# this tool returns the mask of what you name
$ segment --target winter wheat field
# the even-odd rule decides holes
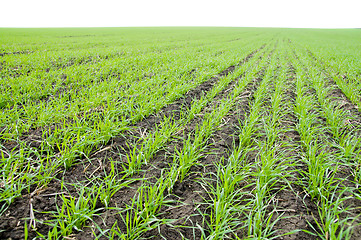
[[[70,29],[1,29],[0,50],[0,239],[265,239],[361,239],[361,186],[361,29],[342,30],[234,28],[74,28]]]

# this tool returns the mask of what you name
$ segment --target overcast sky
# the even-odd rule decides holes
[[[97,1],[87,0],[0,0],[1,11],[0,16],[0,27],[111,27],[134,26],[229,26],[252,27],[302,27],[325,28],[361,28],[361,0],[268,0],[221,0],[217,1],[207,0],[101,0]]]

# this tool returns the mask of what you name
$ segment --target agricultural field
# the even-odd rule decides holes
[[[0,29],[0,239],[224,239],[361,239],[361,58],[361,29],[329,30],[312,29],[238,28],[75,28],[71,29]]]

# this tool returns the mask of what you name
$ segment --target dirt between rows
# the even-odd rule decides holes
[[[34,216],[39,222],[36,223],[36,231],[46,235],[50,228],[49,226],[41,222],[51,219],[51,214],[46,212],[56,211],[57,207],[61,205],[60,195],[63,193],[70,196],[78,196],[78,190],[68,184],[84,181],[86,185],[86,180],[92,176],[104,177],[104,172],[110,172],[109,158],[119,158],[118,148],[124,151],[130,151],[128,143],[139,138],[138,133],[133,131],[121,137],[118,137],[111,140],[107,145],[100,149],[91,156],[93,161],[89,162],[81,162],[64,173],[60,173],[44,188],[38,188],[32,187],[31,194],[24,193],[23,198],[17,198],[0,218],[0,239],[24,239],[24,219],[29,220],[31,209],[33,209]],[[231,66],[215,77],[191,90],[184,96],[172,104],[168,105],[157,114],[151,116],[135,124],[134,128],[153,130],[165,116],[173,116],[177,119],[181,110],[185,107],[189,107],[194,99],[198,99],[202,95],[211,90],[213,86],[221,77],[235,70],[236,66]],[[192,176],[181,185],[176,186],[173,197],[177,200],[184,198],[184,195],[190,201],[189,204],[195,199],[201,200],[196,192],[200,190],[198,185],[192,180]],[[136,190],[143,183],[140,181],[135,181],[127,188],[121,189],[113,198],[110,203],[113,207],[116,203],[124,204],[133,196]],[[159,177],[159,172],[157,168],[167,167],[167,163],[161,161],[167,153],[163,150],[156,155],[152,161],[158,163],[155,168],[151,165],[146,169],[150,177],[154,178]],[[37,130],[25,136],[22,140],[34,147],[38,147],[42,134],[41,130]],[[111,210],[100,212],[102,216],[106,216],[107,222],[107,227],[116,221],[121,222],[120,216]],[[172,215],[177,216],[177,211],[179,211],[179,218],[183,217],[193,207],[189,206],[185,208],[172,210]],[[84,232],[79,232],[76,239],[89,239],[92,228],[86,228]],[[177,237],[167,239],[178,239],[178,235],[178,230],[164,229],[163,233],[172,235]],[[233,87],[234,81],[215,98],[223,98],[226,91]],[[253,52],[239,63],[242,64],[249,60],[260,49]],[[189,131],[201,120],[200,118],[196,118],[194,122],[189,127]],[[68,183],[66,191],[62,190],[61,181],[64,181]],[[36,232],[30,230],[29,235],[30,239],[36,236]],[[193,234],[193,230],[187,230],[184,234],[190,237]],[[95,222],[101,223],[103,219],[95,217]],[[15,144],[7,148],[16,148]],[[134,176],[134,178],[141,177],[141,174]],[[195,216],[196,217],[198,223],[201,217]],[[104,207],[99,203],[98,209]],[[193,177],[199,177],[195,174]],[[196,221],[191,219],[187,221]],[[208,110],[212,108],[208,106]]]

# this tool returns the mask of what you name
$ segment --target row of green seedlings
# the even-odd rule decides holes
[[[282,68],[279,75],[275,80],[275,91],[271,99],[272,107],[270,111],[272,115],[271,120],[265,121],[267,126],[274,126],[275,128],[269,127],[268,132],[276,132],[270,140],[274,143],[274,147],[279,156],[277,164],[284,164],[282,172],[278,173],[281,181],[278,182],[273,186],[270,204],[272,201],[273,211],[268,210],[273,214],[270,220],[272,223],[273,233],[269,230],[269,239],[275,239],[284,238],[284,236],[296,234],[303,230],[294,227],[293,229],[287,228],[287,225],[293,225],[291,218],[302,216],[302,213],[294,213],[294,209],[288,209],[290,199],[283,199],[289,197],[289,194],[296,194],[296,184],[298,176],[296,170],[302,163],[300,164],[299,144],[294,137],[293,134],[296,125],[294,111],[294,104],[293,97],[295,82],[293,76],[293,67],[289,60],[289,50],[283,45],[283,50],[279,60],[281,63]],[[277,204],[283,200],[286,204],[282,204],[286,209]],[[291,137],[288,133],[292,133]],[[287,42],[283,41],[284,45]],[[298,235],[293,235],[292,238]],[[286,195],[283,193],[289,193]]]
[[[303,56],[314,63],[316,58],[316,64],[327,76],[332,78],[343,93],[352,103],[356,105],[360,112],[361,110],[361,101],[360,95],[361,85],[356,76],[348,77],[346,72],[343,76],[339,74],[348,70],[342,65],[335,65],[331,66],[331,62],[328,62],[328,57],[324,56],[326,58],[321,59],[314,56],[312,52],[308,50],[307,52],[303,51]],[[301,45],[296,47],[304,49]]]
[[[1,156],[2,160],[2,175],[4,183],[4,191],[2,191],[2,201],[10,203],[19,196],[22,190],[33,184],[44,185],[52,179],[52,176],[62,169],[61,164],[67,168],[71,167],[76,156],[83,154],[87,156],[92,151],[93,147],[101,142],[106,142],[111,136],[130,129],[125,120],[118,124],[114,124],[114,118],[106,115],[103,119],[99,117],[99,122],[94,122],[92,126],[82,119],[78,119],[72,125],[76,132],[71,132],[61,137],[60,136],[67,127],[58,129],[53,130],[53,135],[47,138],[44,133],[44,142],[39,150],[27,147],[25,143],[20,141],[20,151],[2,151]],[[171,125],[171,119],[166,119],[159,129],[153,134],[148,136],[146,140],[142,144],[141,148],[144,148],[147,152],[141,154],[138,148],[128,156],[129,163],[128,172],[134,172],[140,166],[139,163],[144,162],[151,158],[156,151],[165,143],[169,137],[177,131],[177,124]],[[225,87],[234,75],[230,75],[223,78],[210,94],[202,97],[199,101],[195,102],[186,116],[190,119],[196,114],[221,90]],[[47,148],[54,145],[58,147],[58,152],[55,159],[52,152]],[[253,61],[238,69],[234,74],[241,74]],[[195,85],[190,85],[181,91],[184,92]],[[181,94],[174,90],[173,95]],[[139,116],[146,114],[140,111]],[[64,122],[63,125],[68,126],[69,123]],[[110,110],[109,115],[114,114]]]
[[[240,93],[244,90],[244,88],[252,78],[261,68],[265,63],[264,58],[259,64],[248,71],[242,79],[237,84],[228,98],[222,100],[217,107],[212,112],[204,114],[203,122],[197,126],[193,134],[189,134],[183,141],[183,147],[180,151],[176,150],[173,157],[173,161],[169,169],[163,169],[161,177],[153,184],[146,179],[143,179],[143,184],[132,199],[130,204],[119,212],[126,227],[127,231],[123,233],[116,222],[107,234],[109,238],[130,239],[138,239],[146,232],[159,227],[163,224],[167,224],[171,226],[174,220],[162,218],[160,212],[162,208],[169,207],[173,207],[176,202],[167,198],[168,194],[171,194],[173,188],[176,183],[180,183],[188,176],[190,168],[195,165],[200,164],[198,161],[204,156],[207,142],[213,132],[218,129],[223,119],[236,102]]]
[[[277,238],[274,227],[278,220],[271,221],[274,211],[270,211],[270,202],[272,202],[273,193],[276,189],[276,184],[286,179],[291,159],[284,159],[284,154],[281,150],[282,144],[276,141],[281,130],[278,123],[284,114],[282,107],[282,98],[284,90],[285,71],[283,65],[281,71],[277,70],[277,61],[274,57],[270,62],[270,66],[254,95],[254,100],[250,107],[250,111],[245,120],[240,123],[239,144],[228,159],[221,162],[218,167],[216,183],[209,183],[211,200],[210,205],[211,213],[204,215],[210,219],[207,223],[209,230],[209,236],[204,235],[204,239],[268,239]],[[275,82],[273,95],[269,89],[273,79],[279,73],[279,77]],[[266,98],[271,98],[271,106],[265,106]],[[254,161],[249,158],[257,152]]]
[[[111,197],[121,188],[126,186],[131,182],[135,180],[133,179],[127,180],[126,177],[132,175],[136,172],[138,172],[142,164],[146,164],[149,159],[165,144],[172,135],[182,129],[182,127],[193,119],[195,115],[199,113],[204,106],[208,103],[223,89],[237,76],[241,75],[253,64],[258,61],[258,57],[263,54],[259,52],[250,62],[243,65],[230,74],[220,80],[214,88],[205,96],[203,96],[198,100],[193,103],[187,114],[183,114],[178,122],[173,122],[170,118],[166,118],[155,131],[144,139],[142,139],[142,143],[127,156],[128,164],[123,166],[125,175],[123,175],[122,179],[115,180],[115,176],[107,177],[99,183],[102,190],[97,198],[107,209]],[[66,236],[67,234],[71,234],[71,229],[79,229],[71,225],[69,227],[65,227],[56,220],[55,223],[51,223],[53,228],[49,233],[49,237],[56,233],[57,236]],[[77,215],[71,206],[67,206],[67,211],[71,214],[62,217],[63,221],[70,222],[69,216],[72,215],[72,218]],[[86,192],[94,192],[93,188],[89,188]],[[83,196],[78,199],[88,199]],[[59,231],[58,228],[64,229]],[[56,214],[53,216],[61,216]]]
[[[319,65],[317,66],[312,66],[309,58],[305,58],[304,62],[307,66],[310,81],[315,90],[318,101],[322,109],[321,115],[326,119],[328,129],[332,134],[335,144],[332,146],[337,148],[340,153],[340,158],[343,162],[353,173],[355,180],[359,184],[361,184],[361,151],[360,126],[350,124],[355,116],[353,116],[342,108],[342,103],[332,96],[332,92],[337,89],[338,86],[333,84],[333,81],[328,80],[328,76],[323,74],[323,67]],[[320,76],[320,71],[322,72]]]
[[[353,78],[345,75],[341,75],[338,73],[346,70],[342,69],[338,69],[336,70],[331,68],[326,65],[326,70],[334,80],[343,93],[344,93],[351,102],[356,105],[359,111],[361,111],[361,97],[360,95],[361,85],[358,78],[357,77]]]
[[[337,143],[327,139],[325,132],[330,131],[328,127],[323,125],[319,120],[323,111],[317,103],[315,96],[310,93],[311,78],[320,80],[313,80],[318,82],[323,81],[315,71],[309,77],[299,62],[292,58],[293,64],[295,67],[297,76],[296,85],[296,97],[294,109],[298,119],[297,130],[300,135],[303,149],[302,156],[302,160],[308,169],[300,172],[303,179],[298,180],[306,192],[317,205],[319,216],[314,218],[316,225],[309,224],[313,231],[305,231],[322,239],[351,239],[352,223],[354,219],[351,217],[343,217],[343,215],[348,216],[348,208],[344,206],[344,202],[350,197],[344,196],[343,194],[352,190],[342,184],[343,180],[335,177],[343,161],[343,154],[331,149]],[[327,101],[326,98],[322,100],[321,93],[324,89],[319,89],[324,86],[315,84],[316,93],[321,101]]]

